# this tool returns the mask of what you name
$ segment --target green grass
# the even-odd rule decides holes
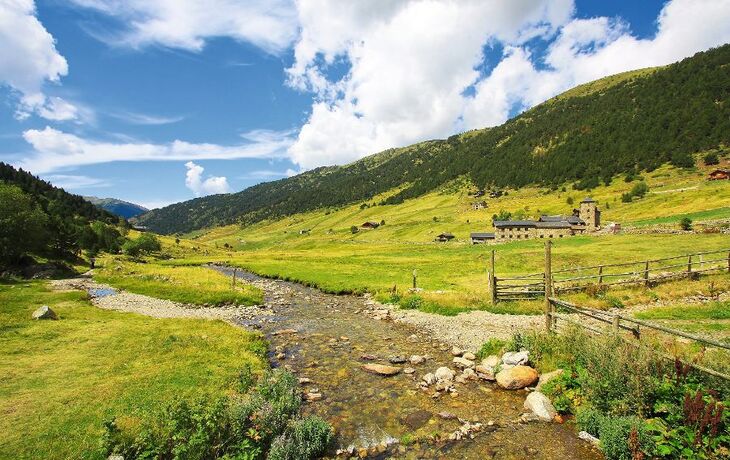
[[[227,304],[253,305],[262,303],[263,295],[261,290],[245,282],[238,282],[234,290],[230,278],[209,268],[197,266],[182,266],[162,265],[151,261],[147,263],[132,263],[117,257],[107,257],[102,262],[102,267],[97,269],[94,277],[97,281],[132,292],[188,304],[208,304],[217,306]]]
[[[225,394],[231,388],[239,370],[247,363],[260,371],[266,365],[263,355],[266,346],[259,336],[230,326],[220,321],[185,319],[152,319],[135,314],[106,311],[91,306],[84,292],[50,292],[43,282],[13,284],[3,281],[0,285],[0,430],[0,458],[37,459],[100,458],[95,452],[102,429],[102,422],[107,416],[125,414],[132,417],[157,410],[174,397],[191,397],[197,394]],[[59,313],[60,321],[35,321],[30,319],[34,308],[46,304]]]
[[[638,312],[634,315],[639,319],[664,320],[725,320],[730,319],[730,302],[713,302],[705,304],[693,305],[682,305],[654,308],[650,310]]]
[[[650,219],[633,221],[633,226],[642,227],[660,224],[676,224],[684,218],[690,218],[693,222],[697,221],[721,219],[726,219],[730,218],[730,207],[721,208],[708,210],[688,213],[683,213],[665,217],[658,217]]]

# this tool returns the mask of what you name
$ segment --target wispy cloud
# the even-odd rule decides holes
[[[244,142],[236,145],[223,145],[207,143],[191,143],[179,140],[161,144],[137,142],[108,142],[89,139],[48,127],[42,130],[28,130],[23,133],[24,139],[33,147],[33,151],[19,160],[18,165],[37,174],[54,172],[64,168],[120,161],[168,161],[216,159],[263,158],[271,159],[288,157],[287,150],[293,141],[290,131],[279,132],[258,130],[243,134]]]
[[[288,177],[290,170],[285,171],[263,170],[254,170],[246,173],[239,177],[242,179],[271,179],[275,178]]]
[[[176,123],[185,119],[185,116],[161,116],[130,112],[114,112],[108,114],[112,117],[123,121],[130,124],[141,125],[162,125]]]

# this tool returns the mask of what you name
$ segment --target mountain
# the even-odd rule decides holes
[[[336,207],[367,200],[383,192],[394,191],[382,204],[396,204],[429,192],[459,177],[465,177],[479,188],[517,188],[532,184],[551,187],[573,181],[575,189],[589,189],[610,181],[616,174],[644,170],[650,171],[666,163],[688,168],[694,164],[692,153],[730,144],[730,45],[725,45],[665,67],[624,73],[574,88],[531,109],[497,127],[466,132],[443,140],[432,140],[401,148],[391,149],[347,165],[318,168],[293,177],[256,185],[237,193],[203,197],[148,212],[138,217],[139,222],[160,233],[186,232],[206,227],[235,223],[248,224],[319,208]]]
[[[92,196],[84,196],[83,198],[93,204],[115,215],[128,219],[132,218],[149,211],[147,208],[136,204],[113,198],[100,198]]]

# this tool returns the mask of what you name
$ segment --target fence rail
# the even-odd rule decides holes
[[[667,327],[662,325],[629,317],[622,315],[583,307],[552,297],[547,297],[549,308],[546,314],[548,329],[552,331],[557,329],[557,322],[561,321],[578,326],[596,334],[604,334],[606,331],[580,321],[558,312],[559,309],[566,310],[571,313],[586,317],[594,321],[611,325],[615,333],[626,331],[631,332],[634,339],[638,340],[642,338],[641,327],[672,336],[691,340],[706,346],[722,349],[730,351],[730,344]],[[692,362],[686,362],[685,364],[699,371],[730,381],[730,375]],[[677,358],[655,350],[663,358],[673,361]],[[637,344],[621,336],[619,336],[628,343]]]
[[[648,260],[604,264],[555,270],[550,267],[549,283],[553,292],[560,293],[585,290],[590,286],[601,288],[625,285],[642,285],[647,286],[676,279],[696,277],[709,272],[730,272],[730,249],[722,249]],[[495,275],[494,251],[491,252],[490,289],[493,302],[508,300],[519,300],[543,297],[545,293],[547,266],[545,272],[499,277]],[[704,256],[712,256],[708,260]]]

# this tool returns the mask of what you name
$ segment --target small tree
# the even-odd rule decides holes
[[[681,229],[685,231],[691,231],[692,229],[693,222],[689,217],[685,217],[681,219],[680,224]]]
[[[180,238],[177,238],[176,236],[175,240],[175,244],[178,245],[180,244]]]
[[[648,193],[649,189],[648,185],[644,182],[642,181],[634,185],[630,192],[633,197],[637,197],[642,198]]]
[[[353,225],[354,226],[351,226],[350,230],[352,234],[354,234],[358,233],[359,230],[358,227]]]
[[[568,205],[572,205],[574,204],[574,200],[573,197],[569,196],[566,200],[566,202]]]
[[[159,239],[155,235],[148,233],[143,233],[140,237],[135,240],[127,240],[122,247],[123,252],[128,255],[134,257],[160,251],[162,247]]]
[[[703,160],[705,165],[709,166],[712,165],[718,165],[719,163],[719,159],[716,153],[714,152],[710,152],[705,155]]]
[[[380,225],[380,226],[384,226],[386,224],[385,220],[381,220]]]
[[[42,249],[44,244],[47,240],[46,225],[48,221],[46,214],[39,208],[34,205],[30,197],[17,187],[4,184],[0,181],[0,266],[10,263],[15,263],[22,255]]]

